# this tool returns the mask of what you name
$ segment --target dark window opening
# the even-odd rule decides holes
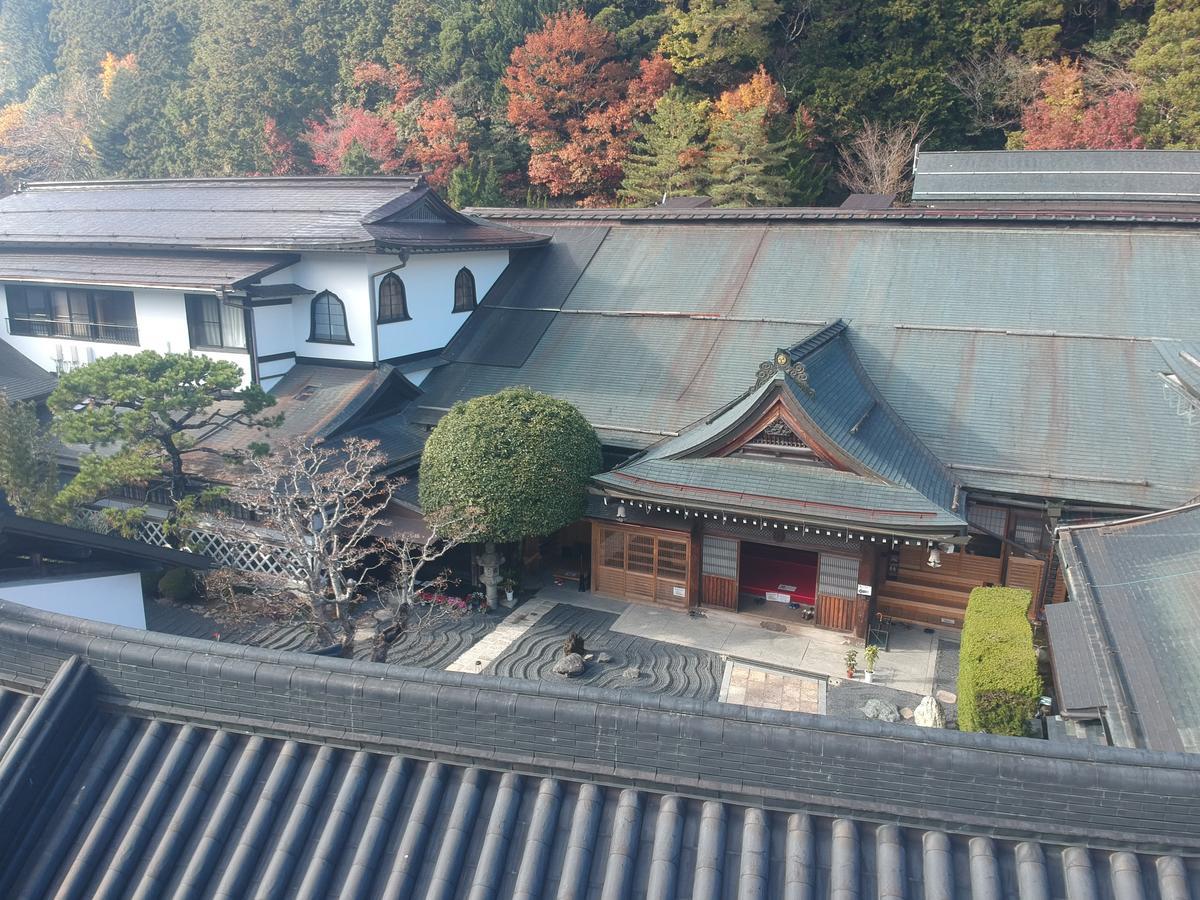
[[[206,349],[245,350],[247,346],[244,310],[221,302],[220,298],[210,295],[190,295],[185,295],[185,302],[190,342],[192,349]]]
[[[378,290],[378,324],[385,324],[391,322],[407,321],[411,318],[407,309],[406,295],[404,283],[395,273],[390,273],[381,280]]]
[[[313,298],[311,308],[311,327],[310,342],[350,344],[344,303],[334,294],[324,290]]]
[[[475,309],[477,304],[475,279],[469,269],[464,267],[456,274],[454,293],[454,313],[463,312],[469,312]]]
[[[14,335],[61,338],[136,345],[139,341],[133,296],[132,292],[7,285],[6,289],[9,333]]]

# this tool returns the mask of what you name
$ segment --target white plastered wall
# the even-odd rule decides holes
[[[44,611],[68,615],[106,623],[145,629],[146,623],[140,575],[135,572],[74,578],[62,578],[22,581],[0,585],[0,598]]]

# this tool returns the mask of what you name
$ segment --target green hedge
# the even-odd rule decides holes
[[[1043,689],[1027,613],[1033,596],[1029,590],[1011,588],[981,587],[971,591],[963,626],[958,679],[957,710],[960,730],[1019,736],[1025,734],[1028,721],[1034,713]]]

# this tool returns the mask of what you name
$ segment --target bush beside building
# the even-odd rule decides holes
[[[1034,713],[1042,688],[1028,615],[1032,596],[1029,590],[996,587],[980,588],[971,591],[963,625],[958,682],[957,707],[960,730],[1019,736],[1025,734],[1027,723]]]

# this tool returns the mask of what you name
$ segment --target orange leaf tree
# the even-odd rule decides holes
[[[611,202],[622,177],[636,118],[647,114],[669,85],[672,76],[669,64],[659,56],[642,61],[637,69],[618,60],[614,36],[578,10],[553,16],[514,50],[502,82],[509,93],[507,119],[529,142],[531,153],[528,172],[531,182],[546,186],[552,196],[575,196],[590,204]]]

